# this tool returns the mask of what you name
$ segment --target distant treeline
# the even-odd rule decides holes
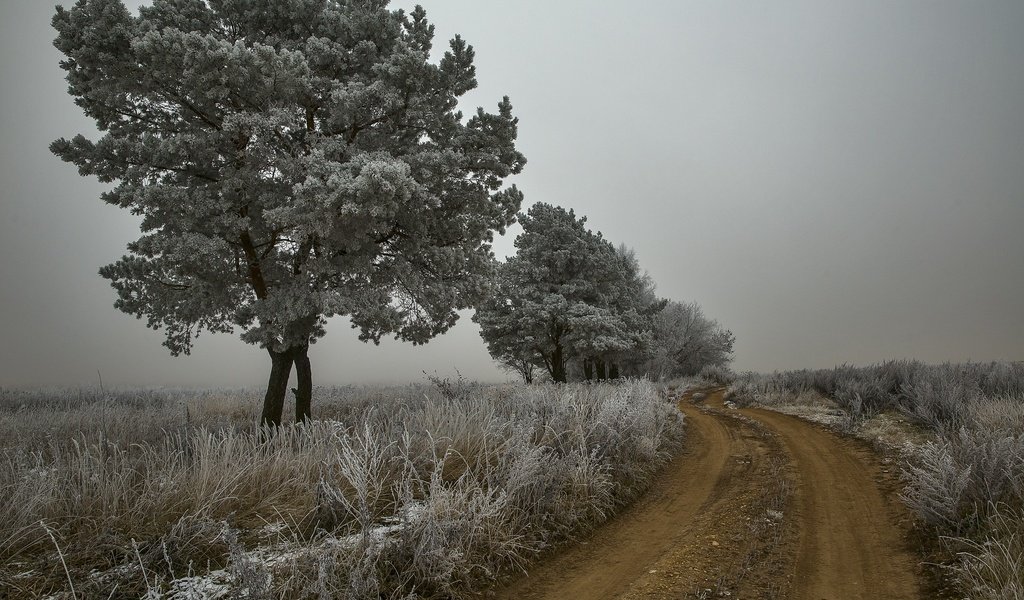
[[[618,247],[586,227],[586,218],[559,207],[539,202],[518,218],[524,230],[515,240],[516,254],[498,265],[489,298],[477,308],[474,318],[493,358],[504,367],[521,375],[528,384],[541,376],[554,381],[615,379],[621,376],[645,376],[657,378],[694,375],[706,367],[724,367],[730,362],[735,337],[716,321],[705,316],[699,305],[658,298],[652,278],[641,268],[634,252],[622,244]]]

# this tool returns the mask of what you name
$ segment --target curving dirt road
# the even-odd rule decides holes
[[[791,598],[798,600],[840,599],[919,598],[919,588],[915,576],[916,566],[911,553],[905,547],[905,532],[900,529],[896,508],[881,493],[876,483],[878,468],[869,457],[829,431],[811,425],[796,417],[762,409],[744,410],[777,434],[794,462],[799,476],[795,510],[800,527]]]
[[[527,575],[494,594],[503,599],[711,598],[716,597],[812,600],[921,599],[916,562],[904,544],[906,521],[897,503],[879,489],[880,469],[869,452],[835,434],[791,416],[759,409],[735,411],[723,407],[721,389],[704,398],[701,394],[679,400],[688,422],[686,451],[666,467],[648,495],[579,544],[545,559]]]

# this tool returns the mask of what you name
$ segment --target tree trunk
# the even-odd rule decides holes
[[[308,346],[302,346],[295,349],[294,360],[297,379],[297,387],[293,391],[295,395],[295,423],[304,423],[311,418],[312,381],[310,361],[308,357]]]
[[[552,356],[552,366],[551,373],[553,381],[559,383],[565,383],[566,379],[565,360],[563,354],[563,350],[560,344],[556,344]]]
[[[593,361],[584,358],[583,362],[583,366],[584,376],[587,381],[592,381],[594,373],[594,368]]]
[[[606,363],[602,360],[596,360],[596,375],[598,381],[602,381],[606,379]]]
[[[523,360],[521,364],[521,374],[523,377],[525,383],[528,385],[533,384],[534,365],[528,361]]]
[[[284,402],[287,391],[287,386],[294,358],[294,350],[290,348],[282,352],[277,352],[268,349],[272,362],[272,368],[266,392],[261,420],[261,426],[275,428],[280,426],[282,419]]]
[[[617,363],[609,363],[609,378],[614,380],[620,377],[619,371],[619,367]]]

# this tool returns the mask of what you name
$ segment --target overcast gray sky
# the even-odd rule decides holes
[[[1024,3],[971,1],[725,2],[558,0],[422,0],[437,29],[436,47],[458,32],[476,47],[479,88],[467,97],[466,107],[493,106],[508,93],[521,120],[520,147],[530,162],[517,182],[529,203],[543,201],[573,208],[610,239],[633,247],[665,297],[696,301],[737,335],[735,368],[762,371],[914,357],[928,362],[1024,358]],[[97,199],[104,187],[51,156],[46,146],[55,138],[96,131],[67,94],[50,24],[53,6],[36,0],[2,0],[0,12],[0,386],[90,384],[101,370],[105,383],[125,385],[262,385],[269,369],[266,354],[228,334],[201,338],[191,358],[171,358],[160,345],[162,335],[112,308],[114,293],[96,269],[118,258],[137,235],[137,220]],[[454,330],[421,348],[396,342],[362,345],[343,318],[330,322],[328,336],[310,351],[317,384],[422,381],[422,371],[501,381],[467,313]],[[511,236],[496,245],[500,255],[511,250]]]

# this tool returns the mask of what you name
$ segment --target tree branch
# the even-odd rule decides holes
[[[257,255],[255,247],[249,231],[246,229],[241,232],[239,237],[240,243],[247,260],[249,271],[250,282],[258,299],[266,299],[268,290],[267,285],[263,275],[260,263],[260,259]]]

